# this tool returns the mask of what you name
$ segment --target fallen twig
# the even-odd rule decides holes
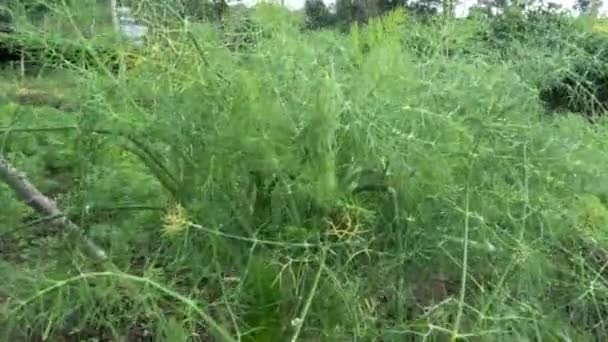
[[[15,168],[5,159],[3,155],[0,155],[0,179],[5,183],[17,194],[18,198],[26,203],[40,214],[51,218],[50,223],[58,226],[64,229],[71,235],[77,238],[80,242],[85,253],[94,260],[98,262],[108,262],[108,257],[107,253],[84,235],[82,230],[65,216],[61,210],[56,206],[55,202],[51,200],[40,192],[35,186],[31,184],[24,174],[20,172]]]

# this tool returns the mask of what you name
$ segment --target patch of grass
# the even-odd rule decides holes
[[[538,47],[532,59],[521,61],[516,41],[502,60],[476,37],[485,23],[450,21],[419,25],[399,11],[344,34],[328,30],[302,32],[299,19],[271,5],[260,5],[249,14],[247,26],[227,22],[227,31],[242,27],[255,41],[238,40],[248,48],[236,50],[224,34],[208,23],[164,33],[159,25],[149,45],[140,52],[141,63],[115,76],[85,69],[17,81],[6,75],[0,86],[7,91],[0,108],[0,150],[110,254],[119,271],[100,270],[71,249],[60,233],[49,229],[3,185],[0,192],[0,274],[1,333],[3,339],[54,340],[66,339],[199,341],[404,340],[604,340],[607,295],[605,273],[608,166],[607,129],[603,122],[591,126],[579,115],[546,116],[534,83],[542,78],[540,63],[557,60]],[[75,105],[68,110],[54,102],[58,98]]]

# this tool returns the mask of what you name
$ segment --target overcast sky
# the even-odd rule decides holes
[[[458,3],[456,7],[456,14],[460,16],[466,14],[468,8],[474,5],[479,1],[475,0],[456,0]],[[283,0],[286,6],[291,9],[299,9],[303,8],[305,0]],[[547,1],[561,4],[563,8],[568,9],[572,9],[574,5],[576,0],[555,0],[551,1]],[[230,3],[238,1],[246,5],[250,5],[254,4],[258,0],[233,0],[228,2]],[[602,6],[600,12],[605,15],[608,11],[608,1],[606,1],[606,4]],[[333,4],[336,0],[323,0],[327,6],[328,5]],[[282,0],[274,0],[279,2]]]

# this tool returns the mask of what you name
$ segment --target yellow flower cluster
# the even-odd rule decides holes
[[[190,225],[190,221],[188,220],[187,215],[185,210],[182,206],[178,204],[170,209],[165,215],[163,219],[164,224],[162,229],[165,235],[175,235],[184,231],[188,229]]]

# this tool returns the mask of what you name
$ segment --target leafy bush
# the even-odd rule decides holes
[[[493,17],[489,20],[488,30],[480,35],[480,39],[487,42],[491,47],[501,49],[508,48],[513,42],[533,44],[540,44],[545,47],[553,49],[559,49],[569,42],[571,38],[575,37],[580,30],[576,23],[564,14],[560,14],[550,10],[540,8],[538,9],[531,9],[524,12],[517,10],[509,10],[505,15]]]
[[[608,37],[597,33],[586,33],[578,35],[576,48],[571,50],[572,58],[571,63],[555,71],[550,78],[541,88],[540,96],[550,110],[567,111],[582,113],[591,120],[595,120],[605,112],[608,108],[608,71],[606,67],[608,60]]]

